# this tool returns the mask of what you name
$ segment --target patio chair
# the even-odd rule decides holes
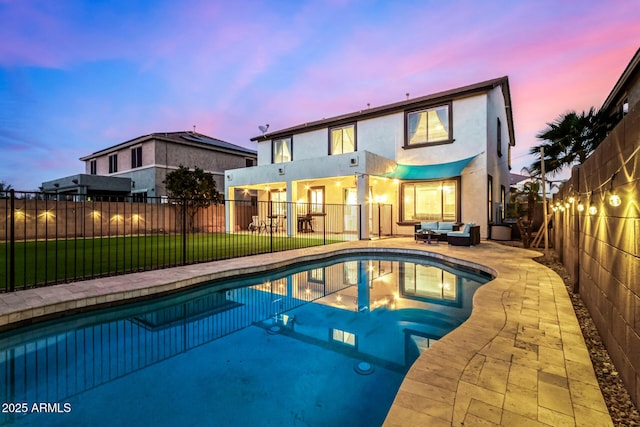
[[[265,225],[265,230],[267,230],[273,233],[283,229],[284,226],[282,217],[279,215],[275,215],[277,216],[269,217]]]
[[[266,225],[264,221],[260,220],[258,216],[252,216],[252,222],[248,225],[248,229],[251,233],[256,232],[261,233],[263,230],[266,231]]]
[[[467,246],[478,245],[480,242],[480,227],[475,225],[474,223],[466,223],[461,231],[452,231],[447,233],[447,240],[450,245],[457,246]]]

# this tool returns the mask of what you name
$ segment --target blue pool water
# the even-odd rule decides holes
[[[473,293],[490,277],[451,266],[418,259],[369,256],[334,259],[212,284],[162,298],[68,317],[0,334],[0,425],[22,425],[251,426],[381,426],[407,369],[430,344],[461,324],[470,315]]]

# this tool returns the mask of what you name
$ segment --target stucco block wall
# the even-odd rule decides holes
[[[557,211],[555,215],[554,242],[586,305],[614,362],[634,401],[638,405],[640,394],[640,193],[638,182],[640,174],[640,109],[636,106],[617,126],[586,162],[573,170],[571,178],[554,198],[567,201],[570,195],[575,195],[577,201],[563,212]],[[611,189],[622,198],[622,205],[614,207],[607,202]],[[588,214],[589,203],[594,204],[598,210],[595,215]],[[581,213],[577,211],[578,199],[583,202],[586,210]]]

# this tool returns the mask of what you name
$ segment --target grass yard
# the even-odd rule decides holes
[[[164,235],[126,236],[102,238],[85,238],[19,242],[15,242],[15,289],[36,285],[138,271],[169,267],[198,262],[215,260],[322,245],[325,241],[320,237],[309,236],[301,237],[294,237],[247,234],[188,234],[186,244],[183,248],[183,235]],[[0,244],[0,291],[9,289],[9,244]],[[334,243],[341,240],[327,240],[326,243]]]

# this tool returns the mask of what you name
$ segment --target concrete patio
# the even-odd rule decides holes
[[[127,299],[145,297],[186,287],[199,283],[245,273],[253,273],[340,252],[356,253],[364,249],[377,251],[428,252],[434,256],[493,273],[497,278],[479,289],[475,296],[472,316],[460,327],[437,342],[414,363],[401,386],[385,422],[389,426],[468,426],[472,425],[591,426],[613,426],[598,385],[580,329],[562,279],[552,271],[532,260],[541,253],[485,242],[475,247],[453,247],[443,243],[427,245],[406,237],[375,241],[358,241],[280,253],[262,255],[93,280],[0,295],[0,331],[30,322],[35,318],[52,317],[84,310],[92,306],[109,306]]]

